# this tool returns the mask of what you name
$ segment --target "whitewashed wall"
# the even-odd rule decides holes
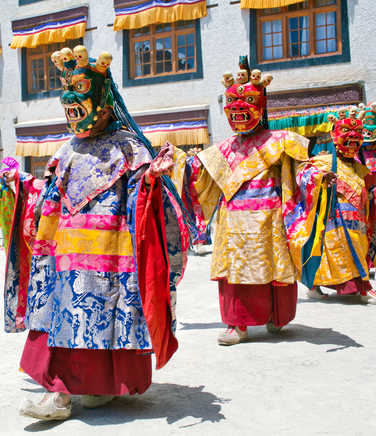
[[[220,80],[222,73],[228,70],[237,72],[238,55],[249,53],[249,12],[240,10],[239,4],[230,5],[230,0],[209,0],[208,4],[219,4],[208,9],[208,16],[201,20],[202,55],[204,79],[125,88],[121,87],[122,75],[122,33],[113,31],[108,25],[114,21],[113,0],[90,0],[86,2],[75,0],[47,0],[19,7],[18,0],[1,0],[1,10],[0,19],[3,53],[0,57],[0,123],[4,155],[14,154],[16,142],[14,124],[32,121],[59,118],[63,118],[63,111],[57,98],[21,102],[21,51],[9,49],[9,44],[12,38],[11,20],[39,15],[82,5],[89,4],[88,28],[97,26],[97,30],[87,32],[84,41],[91,56],[95,56],[102,50],[111,51],[114,57],[112,71],[131,113],[147,110],[195,105],[210,105],[209,126],[212,142],[216,142],[231,134],[223,113],[223,105],[217,101],[223,90]],[[269,90],[281,90],[342,84],[352,82],[364,81],[368,101],[376,98],[376,58],[375,54],[376,38],[374,31],[373,0],[348,0],[351,62],[326,66],[315,66],[270,72],[276,77]]]

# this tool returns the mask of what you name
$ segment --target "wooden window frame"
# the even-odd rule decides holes
[[[282,7],[280,12],[273,14],[263,14],[263,12],[254,10],[250,12],[250,35],[256,35],[256,38],[250,38],[251,49],[251,53],[250,57],[252,65],[263,70],[268,70],[298,67],[312,65],[318,65],[350,61],[350,55],[348,25],[347,0],[337,0],[337,4],[333,5],[317,7],[314,6],[314,0],[309,0],[309,8],[292,11],[288,11],[288,7]],[[315,14],[322,13],[332,12],[336,12],[337,51],[320,54],[316,54],[316,37]],[[304,56],[288,57],[289,47],[288,18],[307,16],[309,17],[309,55]],[[263,60],[263,49],[262,26],[263,22],[272,21],[278,19],[282,21],[282,41],[283,57],[278,59],[268,60]]]
[[[176,23],[170,23],[171,27],[171,30],[156,32],[156,25],[147,26],[150,28],[150,33],[142,36],[134,36],[137,30],[130,31],[130,39],[129,44],[131,76],[133,80],[138,80],[144,78],[157,77],[177,74],[192,73],[196,72],[197,66],[196,57],[196,35],[194,23],[192,27],[180,29],[176,27]],[[192,33],[194,40],[194,66],[192,69],[179,71],[177,68],[177,62],[178,58],[177,53],[177,37],[181,35],[187,35]],[[150,75],[141,76],[135,77],[135,70],[136,69],[135,60],[134,43],[145,41],[150,41],[151,49],[150,53],[151,59],[150,68],[151,66],[151,71]],[[155,43],[157,39],[162,39],[171,37],[172,47],[171,46],[172,56],[172,72],[156,73],[156,68],[157,64]]]
[[[280,13],[265,15],[259,12],[257,14],[257,40],[261,43],[257,44],[259,64],[288,61],[304,58],[308,59],[342,54],[341,27],[341,9],[340,0],[337,0],[338,3],[330,6],[314,7],[314,0],[309,0],[309,8],[293,11],[288,11],[288,7],[283,7]],[[315,15],[318,13],[328,13],[331,12],[336,12],[337,47],[337,51],[320,54],[316,54],[316,50],[315,46],[316,42],[316,34]],[[290,18],[304,17],[308,15],[309,25],[309,55],[305,56],[289,57],[289,39],[288,22]],[[272,22],[272,21],[281,20],[282,24],[282,46],[283,54],[282,58],[270,60],[265,60],[262,58],[263,54],[262,33],[262,26],[264,22]]]
[[[191,28],[176,28],[176,23],[171,23],[172,29],[168,31],[155,32],[155,25],[150,25],[151,32],[147,35],[143,35],[138,37],[133,36],[138,30],[127,31],[123,31],[123,87],[185,80],[201,79],[203,77],[202,66],[201,37],[200,24],[200,20],[193,20],[194,24]],[[194,38],[194,69],[179,71],[177,69],[177,50],[176,43],[178,35],[185,35],[188,34],[193,34]],[[172,71],[155,74],[156,68],[156,57],[154,53],[155,39],[163,38],[172,36]],[[149,40],[151,44],[151,74],[143,76],[135,77],[135,57],[133,49],[135,41]]]
[[[42,53],[33,53],[32,49],[22,48],[22,65],[21,69],[22,81],[22,101],[60,96],[62,87],[48,89],[49,84],[48,67],[57,69],[49,63],[49,59],[52,52],[67,46],[71,48],[78,44],[82,44],[82,38],[75,40],[69,40],[62,43],[55,43],[46,45],[42,45],[36,48],[41,49]],[[44,79],[46,88],[42,90],[38,90],[37,92],[32,92],[32,61],[36,59],[43,59],[43,63]],[[56,76],[60,75],[56,69]]]

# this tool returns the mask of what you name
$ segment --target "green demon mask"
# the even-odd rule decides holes
[[[58,52],[53,53],[51,58],[54,63],[62,72],[62,81],[64,92],[61,98],[61,102],[64,108],[68,126],[68,130],[80,138],[90,136],[94,126],[98,120],[98,114],[106,107],[113,107],[113,101],[110,91],[111,79],[107,77],[107,70],[113,57],[108,53],[102,53],[95,63],[91,63],[85,47],[81,46],[76,46],[72,52],[69,48],[65,48]]]

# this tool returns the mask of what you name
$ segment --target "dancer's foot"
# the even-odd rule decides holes
[[[322,292],[320,287],[318,285],[311,290],[308,290],[307,293],[307,297],[311,298],[312,299],[323,299],[328,298],[328,294],[326,294]]]
[[[53,393],[47,393],[39,403],[35,403],[29,399],[24,399],[19,410],[20,415],[36,418],[42,420],[64,420],[70,417],[71,413],[71,404],[70,395],[55,392]]]
[[[361,294],[360,297],[361,303],[366,304],[376,304],[376,293],[373,289],[369,291],[364,295]]]
[[[238,344],[238,343],[246,341],[248,338],[247,327],[245,326],[228,326],[228,328],[218,336],[218,344],[221,345],[231,345]]]
[[[282,326],[275,326],[272,321],[270,321],[266,324],[266,328],[269,333],[276,334],[280,332],[282,328]]]
[[[81,403],[83,407],[90,408],[96,408],[104,405],[112,401],[115,397],[111,395],[82,395],[81,398]]]

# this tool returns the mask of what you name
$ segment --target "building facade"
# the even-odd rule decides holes
[[[376,100],[376,58],[372,53],[376,38],[373,32],[373,0],[275,0],[274,8],[263,8],[263,0],[87,0],[3,0],[0,21],[1,54],[0,59],[0,122],[2,154],[18,157],[26,168],[40,175],[46,159],[66,138],[63,107],[59,104],[60,83],[57,72],[49,60],[50,53],[59,48],[84,43],[91,57],[96,57],[104,50],[114,55],[110,69],[130,112],[156,147],[168,139],[182,147],[213,144],[232,134],[224,116],[222,74],[226,71],[237,72],[239,54],[247,54],[252,67],[271,74],[274,78],[268,90],[268,109],[271,128],[290,128],[308,136],[321,136],[331,130],[326,118],[328,112],[338,110],[341,106]]]

